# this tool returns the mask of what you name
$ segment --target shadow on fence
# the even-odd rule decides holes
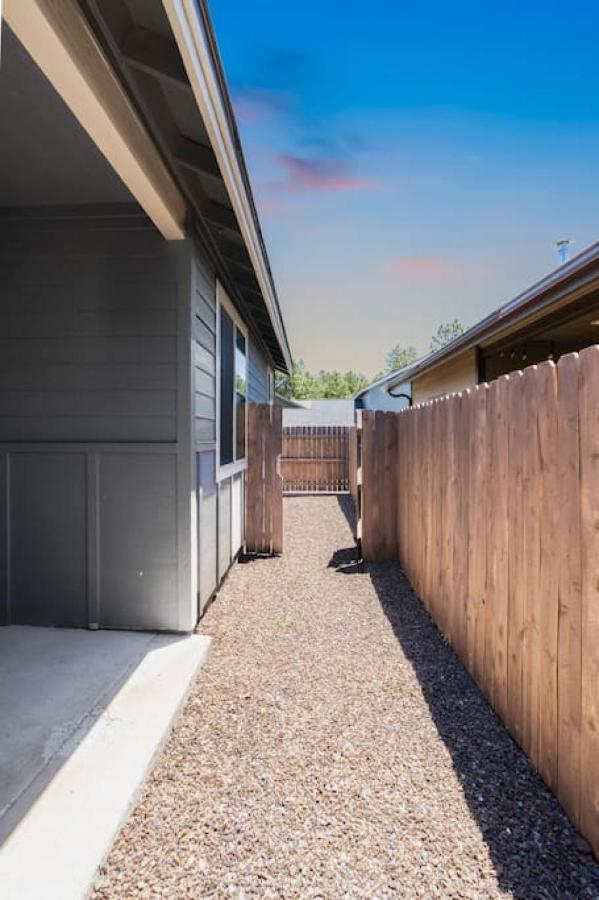
[[[384,611],[405,655],[412,665],[438,731],[450,755],[470,810],[488,847],[501,887],[517,898],[599,897],[599,868],[587,851],[588,846],[575,830],[531,763],[513,740],[449,645],[444,640],[397,563],[364,563],[357,559],[355,548],[345,548],[335,553],[329,564],[341,574],[368,574]],[[351,498],[339,497],[340,508],[352,527],[354,513]]]

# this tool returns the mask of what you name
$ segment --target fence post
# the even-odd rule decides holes
[[[248,466],[246,474],[245,548],[247,553],[279,555],[283,550],[283,499],[280,460],[282,448],[282,407],[268,404],[248,404]]]

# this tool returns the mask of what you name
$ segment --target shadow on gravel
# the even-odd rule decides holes
[[[518,898],[599,898],[599,867],[589,854],[579,849],[585,845],[527,758],[515,743],[451,648],[446,644],[397,563],[360,563],[354,547],[337,551],[329,564],[343,574],[365,574],[370,577],[380,602],[406,657],[412,665],[438,731],[450,755],[470,809],[489,849],[501,888]],[[338,498],[342,509],[348,498]]]

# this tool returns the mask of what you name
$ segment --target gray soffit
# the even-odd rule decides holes
[[[147,127],[188,204],[189,213],[188,230],[191,236],[197,236],[210,255],[225,289],[249,323],[275,368],[286,372],[291,356],[278,303],[275,312],[285,340],[279,340],[234,212],[176,43],[160,0],[78,0],[105,51]],[[200,3],[198,8],[211,41],[211,49],[236,146],[236,150],[266,265],[268,259],[262,238],[230,101],[214,37],[204,5]]]

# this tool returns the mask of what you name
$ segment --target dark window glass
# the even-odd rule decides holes
[[[235,367],[235,393],[236,415],[236,435],[235,456],[237,460],[245,458],[246,452],[246,408],[247,386],[246,359],[246,343],[244,334],[236,328]]]
[[[233,462],[233,404],[234,382],[234,327],[231,318],[221,306],[220,313],[220,464],[224,465]]]

